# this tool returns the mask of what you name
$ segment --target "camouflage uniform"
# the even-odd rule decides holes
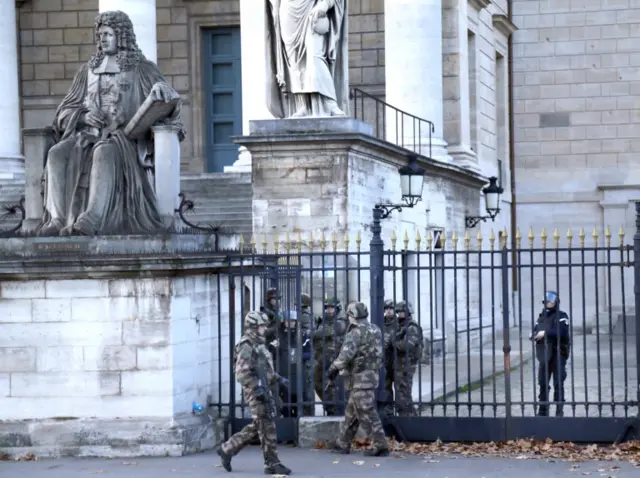
[[[392,338],[395,334],[397,323],[397,317],[395,313],[395,303],[391,300],[385,300],[384,307],[384,329],[383,333],[384,343],[384,356],[383,363],[386,371],[385,376],[384,388],[386,393],[381,399],[384,403],[384,411],[385,415],[392,416],[394,412],[393,401],[393,374],[392,376],[394,354],[392,344]]]
[[[280,308],[278,301],[280,297],[277,292],[276,288],[271,288],[267,290],[267,299],[264,306],[261,308],[261,312],[264,312],[268,318],[267,330],[265,334],[266,342],[268,346],[277,338],[277,333],[278,327],[283,318],[282,310]]]
[[[345,375],[350,393],[345,414],[344,424],[341,428],[340,436],[333,446],[334,450],[343,453],[349,453],[351,444],[360,425],[372,440],[372,449],[365,452],[366,456],[385,456],[389,454],[388,445],[377,409],[376,393],[379,382],[379,373],[382,362],[383,353],[382,348],[382,334],[379,328],[367,320],[369,314],[365,303],[355,302],[348,306],[347,311],[350,323],[343,345],[338,356],[334,361],[327,374],[328,379],[334,379],[340,372]]]
[[[314,320],[311,311],[311,307],[312,303],[311,298],[308,294],[304,293],[301,296],[301,301],[302,311],[299,322],[303,335],[303,341],[302,345],[303,355],[302,359],[305,369],[304,375],[305,379],[303,386],[306,392],[306,396],[310,397],[310,401],[313,402],[303,406],[303,413],[307,416],[314,416],[315,400],[313,382],[313,354],[306,351],[312,347],[312,338],[314,327]]]
[[[342,415],[344,411],[344,405],[336,404],[337,400],[342,400],[343,396],[341,380],[327,382],[325,375],[333,361],[337,356],[342,344],[348,326],[346,317],[341,312],[341,305],[337,298],[325,300],[325,319],[319,318],[313,335],[315,366],[314,381],[315,391],[323,402],[325,411],[328,416]],[[329,306],[334,309],[333,313],[328,313]]]
[[[234,370],[237,380],[242,387],[245,398],[252,412],[252,423],[246,426],[242,430],[235,434],[218,449],[218,453],[221,458],[223,466],[227,471],[231,471],[231,458],[238,453],[258,435],[264,455],[265,474],[290,474],[291,470],[280,463],[277,452],[277,438],[274,413],[275,405],[270,387],[278,383],[286,386],[287,380],[280,376],[274,371],[272,359],[265,346],[265,339],[260,329],[267,327],[268,319],[264,313],[252,311],[245,316],[245,334],[234,348]]]
[[[395,405],[399,416],[417,416],[412,400],[412,391],[413,377],[420,359],[421,345],[421,334],[419,325],[412,317],[412,306],[404,301],[400,301],[395,306],[395,311],[397,318],[392,326],[388,328],[385,320],[385,386],[389,399],[393,402],[393,384],[396,392]]]

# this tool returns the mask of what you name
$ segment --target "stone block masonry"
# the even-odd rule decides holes
[[[191,273],[176,274],[170,271],[175,264],[164,264],[165,270],[144,274],[123,273],[127,266],[115,259],[111,265],[87,266],[86,259],[84,272],[53,264],[12,274],[12,280],[0,280],[0,450],[12,455],[31,450],[41,456],[55,456],[60,454],[109,456],[182,454],[211,447],[221,439],[223,424],[209,415],[192,416],[192,401],[206,405],[212,399],[221,404],[229,403],[230,380],[229,315],[228,309],[229,279],[228,275],[207,273],[204,266]],[[38,239],[26,239],[24,248],[34,247]],[[128,241],[109,240],[111,245],[132,243]],[[4,279],[9,276],[6,262],[2,267]],[[240,331],[240,317],[233,325]]]

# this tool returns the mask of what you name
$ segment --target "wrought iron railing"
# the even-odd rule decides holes
[[[373,136],[428,157],[432,157],[432,136],[435,131],[434,123],[402,110],[359,88],[353,87],[350,90],[351,114],[355,118],[372,125],[373,129]]]

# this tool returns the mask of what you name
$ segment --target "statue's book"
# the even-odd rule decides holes
[[[179,98],[175,98],[167,102],[149,97],[147,98],[140,107],[124,129],[124,133],[129,139],[134,140],[138,139],[146,135],[151,127],[161,120],[166,118],[172,114],[179,102]]]

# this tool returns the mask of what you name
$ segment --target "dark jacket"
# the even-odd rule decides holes
[[[542,362],[552,360],[555,354],[559,353],[565,358],[569,357],[570,347],[571,342],[570,335],[569,316],[556,305],[556,308],[549,310],[545,308],[540,314],[533,329],[532,338],[540,331],[544,331],[545,335],[543,339],[536,342],[536,358]]]

